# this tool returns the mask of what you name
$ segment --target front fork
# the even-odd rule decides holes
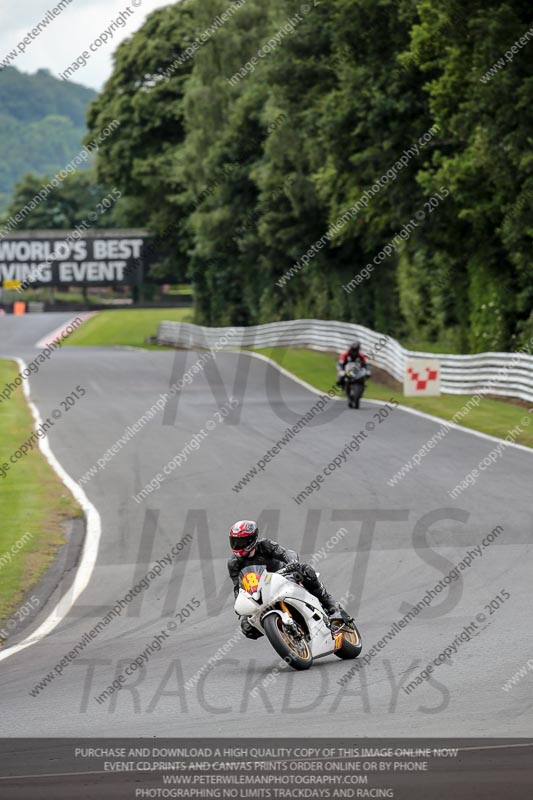
[[[283,600],[279,600],[278,604],[281,611],[280,615],[284,626],[289,630],[296,640],[300,640],[306,637],[292,616],[289,609]],[[279,613],[278,611],[273,613]]]

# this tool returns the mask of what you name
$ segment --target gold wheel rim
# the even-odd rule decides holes
[[[277,626],[280,633],[282,637],[285,642],[290,648],[293,653],[299,657],[305,660],[309,660],[311,654],[310,653],[307,643],[304,639],[302,642],[302,649],[304,654],[297,648],[294,642],[290,639],[282,628],[281,619],[277,616]]]
[[[356,632],[352,628],[342,632],[343,638],[345,640],[349,643],[355,646],[359,645],[360,641],[359,637]]]
[[[343,639],[354,646],[358,646],[360,643],[360,638],[356,630],[343,624],[338,624],[340,625],[335,625],[335,631],[342,634]]]

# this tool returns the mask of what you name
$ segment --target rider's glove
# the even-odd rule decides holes
[[[286,575],[299,569],[300,563],[294,560],[283,566],[278,572],[278,574]]]
[[[296,561],[292,561],[287,564],[278,571],[278,575],[279,574],[286,576],[292,575],[298,579],[302,580],[302,566],[300,562]]]

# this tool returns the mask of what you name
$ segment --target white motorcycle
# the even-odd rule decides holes
[[[263,564],[243,568],[239,576],[240,587],[234,607],[236,613],[247,618],[250,624],[266,635],[276,652],[294,669],[303,670],[310,668],[314,659],[333,654],[342,659],[356,659],[362,651],[361,637],[354,621],[341,609],[338,616],[329,617],[318,600],[301,585],[279,573],[269,572]]]
[[[337,382],[344,378],[344,387],[350,408],[358,409],[360,406],[360,401],[366,386],[366,382],[371,375],[370,367],[358,362],[348,362],[343,369],[339,363],[337,374]]]

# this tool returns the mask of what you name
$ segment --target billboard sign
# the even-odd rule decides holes
[[[150,238],[146,231],[110,230],[93,230],[90,235],[73,236],[72,232],[51,231],[47,232],[28,231],[23,235],[11,235],[0,241],[0,285],[12,285],[19,281],[23,288],[80,286],[133,285],[141,282],[145,263],[144,253]]]

